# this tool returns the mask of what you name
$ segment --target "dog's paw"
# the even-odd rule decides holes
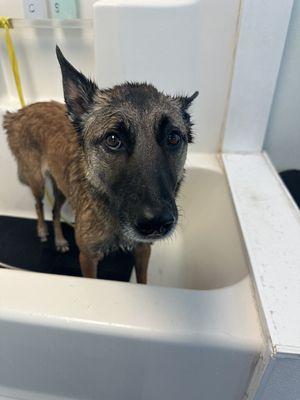
[[[69,251],[69,242],[68,244],[67,240],[64,239],[60,240],[62,239],[58,240],[55,240],[56,250],[59,252],[64,253],[68,251]]]
[[[41,242],[46,242],[48,239],[48,229],[46,224],[44,224],[39,226],[38,225],[37,232],[38,236]]]

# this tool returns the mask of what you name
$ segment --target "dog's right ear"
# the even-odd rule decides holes
[[[94,95],[98,88],[94,82],[87,78],[80,72],[73,67],[66,59],[57,45],[56,48],[56,54],[61,68],[65,103],[67,107],[69,117],[78,132],[80,133],[82,129],[82,116],[89,111],[90,107],[93,103]]]

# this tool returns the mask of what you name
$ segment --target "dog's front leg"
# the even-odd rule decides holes
[[[103,253],[93,254],[84,251],[80,251],[79,259],[80,263],[81,271],[83,276],[89,278],[97,278],[97,268],[99,261],[103,259]]]
[[[136,246],[133,251],[134,256],[135,260],[135,267],[137,283],[147,284],[147,272],[149,260],[151,252],[151,244],[141,243]]]

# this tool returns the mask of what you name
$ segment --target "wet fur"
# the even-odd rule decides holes
[[[75,231],[76,241],[80,251],[80,263],[83,275],[89,277],[95,277],[97,264],[104,254],[119,248],[133,249],[136,261],[137,282],[146,283],[147,269],[150,253],[150,243],[137,235],[132,227],[136,217],[137,210],[150,203],[156,208],[161,204],[165,204],[176,209],[175,197],[183,177],[187,143],[192,141],[191,122],[187,109],[195,97],[170,97],[156,90],[151,84],[126,83],[107,90],[99,90],[95,84],[71,66],[58,50],[58,57],[61,64],[66,105],[56,102],[41,102],[29,105],[14,113],[5,113],[3,125],[7,133],[8,144],[17,161],[19,178],[22,183],[29,185],[35,198],[38,218],[37,230],[41,240],[47,240],[47,232],[43,212],[43,203],[45,175],[49,175],[53,183],[55,199],[53,211],[53,220],[57,247],[59,251],[68,251],[68,245],[63,236],[60,225],[60,210],[66,198],[75,212]],[[169,125],[171,120],[182,131],[186,138],[186,144],[179,155],[170,157],[163,154],[159,146],[159,134],[164,120]],[[101,146],[101,141],[105,132],[121,128],[132,141],[126,148],[127,153],[121,157],[116,157],[106,153]]]

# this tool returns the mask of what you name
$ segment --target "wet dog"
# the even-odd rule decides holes
[[[57,251],[68,251],[68,244],[63,235],[60,223],[60,210],[66,198],[75,212],[75,238],[80,251],[80,266],[84,277],[96,277],[98,263],[106,253],[120,248],[134,251],[137,282],[146,284],[151,242],[170,236],[177,224],[178,214],[175,198],[183,178],[188,144],[192,141],[192,125],[188,109],[198,92],[189,97],[166,95],[147,83],[126,83],[103,90],[71,65],[57,47],[57,55],[62,74],[65,104],[52,101],[35,103],[25,107],[14,113],[6,112],[3,125],[6,131],[9,145],[17,161],[19,178],[22,183],[29,185],[35,199],[38,219],[36,232],[42,241],[47,240],[47,228],[44,220],[43,205],[45,175],[49,176],[52,182],[55,200],[53,208],[53,221]]]

